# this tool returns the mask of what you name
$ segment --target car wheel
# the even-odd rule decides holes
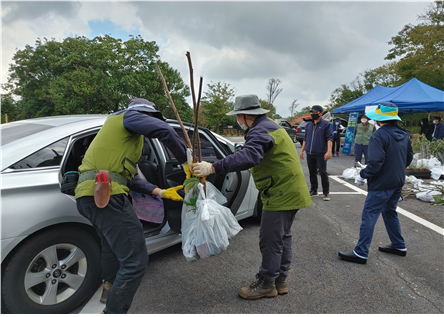
[[[2,281],[2,298],[10,313],[32,313],[36,314],[45,313],[68,313],[92,296],[100,284],[101,280],[100,251],[98,244],[92,236],[82,229],[61,227],[37,234],[24,243],[7,264]]]

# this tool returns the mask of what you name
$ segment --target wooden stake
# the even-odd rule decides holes
[[[184,134],[185,139],[187,146],[191,149],[193,149],[193,145],[192,145],[187,132],[182,122],[178,111],[174,103],[170,94],[164,77],[158,65],[156,65],[156,69],[162,81],[164,88],[165,91],[169,99],[170,104],[175,114],[176,118],[179,123]]]

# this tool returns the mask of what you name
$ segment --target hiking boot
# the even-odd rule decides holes
[[[107,298],[111,289],[113,285],[109,282],[108,281],[104,281],[102,285],[103,287],[102,294],[99,302],[106,303]]]
[[[281,275],[275,280],[275,285],[278,293],[279,295],[283,295],[288,293],[288,287],[286,281],[286,277]]]
[[[318,195],[317,191],[312,191],[314,190],[310,191],[310,196],[314,197],[312,196],[318,196]]]
[[[267,297],[269,298],[278,296],[278,292],[275,285],[275,281],[269,281],[267,280],[259,274],[256,274],[256,281],[251,284],[251,285],[246,287],[242,287],[238,292],[240,297],[247,299],[258,299],[263,297]]]
[[[330,201],[330,199],[329,194],[324,194],[323,200],[326,201]]]

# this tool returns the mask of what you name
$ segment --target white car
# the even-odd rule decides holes
[[[1,125],[1,150],[2,154],[1,169],[1,199],[2,203],[1,224],[1,244],[2,274],[1,278],[2,312],[19,313],[68,313],[90,298],[101,283],[100,242],[90,222],[78,213],[74,197],[62,194],[59,189],[64,172],[76,171],[88,146],[103,124],[108,115],[69,115],[30,119]],[[207,177],[228,199],[227,205],[238,220],[261,214],[261,205],[258,201],[258,192],[254,185],[250,171],[244,171],[223,175],[213,174]],[[139,166],[147,180],[162,188],[166,188],[182,184],[185,179],[185,173],[170,151],[157,139],[145,138],[144,150]],[[164,199],[164,218],[161,224],[141,220],[145,233],[147,249],[150,254],[181,242],[181,215],[182,203]],[[203,158],[207,162],[214,162],[232,153],[232,143],[220,136],[216,136],[207,129],[199,128]],[[179,135],[183,134],[177,121],[167,120]],[[193,129],[188,125],[190,135]]]

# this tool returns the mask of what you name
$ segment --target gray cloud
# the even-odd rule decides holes
[[[57,1],[10,1],[2,1],[2,10],[8,13],[2,18],[2,22],[4,25],[21,20],[31,21],[48,15],[49,13],[53,13],[62,17],[68,18],[76,14],[81,4],[79,2]]]
[[[70,22],[70,32],[66,36],[73,34],[89,36],[83,32],[89,29],[84,14],[87,7],[94,11],[90,19],[111,20],[122,25],[134,22],[133,27],[139,30],[130,34],[141,34],[145,40],[157,42],[161,48],[160,53],[162,58],[179,71],[188,83],[188,70],[184,53],[191,48],[195,68],[200,68],[204,75],[204,83],[223,81],[228,83],[240,93],[256,93],[263,99],[266,93],[265,88],[269,78],[280,78],[284,89],[276,100],[279,113],[284,116],[288,115],[288,107],[294,99],[298,99],[302,107],[317,103],[325,104],[334,89],[353,80],[360,72],[383,65],[389,49],[387,42],[401,30],[406,23],[417,24],[417,15],[423,13],[431,2],[276,2],[156,2],[146,1],[118,2],[128,10],[123,15],[110,10],[110,2],[2,2],[3,15],[2,19],[3,27],[7,29],[25,25],[40,37],[39,28],[32,20],[46,18],[50,13]],[[28,43],[21,43],[19,38],[13,41],[19,49]],[[46,33],[41,36],[52,37]]]

